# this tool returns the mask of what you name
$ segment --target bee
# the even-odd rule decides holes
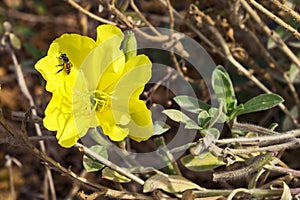
[[[72,65],[73,66],[69,59],[65,53],[61,53],[59,57],[59,61],[60,59],[63,63],[56,66],[62,66],[62,67],[58,72],[57,70],[56,74],[62,71],[62,70],[66,70],[65,71],[69,76],[71,69]]]

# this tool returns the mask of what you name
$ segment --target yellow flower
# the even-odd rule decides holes
[[[104,133],[109,136],[111,140],[120,141],[128,136],[137,141],[147,140],[153,134],[153,127],[151,113],[147,108],[145,104],[139,97],[143,90],[145,85],[151,76],[151,62],[146,55],[131,56],[126,62],[124,54],[120,47],[124,37],[120,29],[111,25],[102,25],[97,28],[97,37],[96,41],[88,37],[75,34],[65,34],[53,41],[49,48],[47,56],[38,61],[35,67],[42,75],[47,82],[46,86],[46,90],[52,92],[53,96],[45,111],[44,125],[48,130],[57,131],[57,137],[59,144],[65,147],[73,146],[80,137],[84,136],[90,127],[101,126]]]

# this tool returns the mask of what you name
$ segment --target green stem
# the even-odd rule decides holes
[[[167,174],[174,175],[181,175],[181,173],[176,162],[174,162],[174,158],[173,156],[167,148],[163,137],[158,137],[156,140],[156,144],[159,149],[159,151],[158,151],[161,156],[161,158],[163,162],[166,167],[164,168],[167,173]]]

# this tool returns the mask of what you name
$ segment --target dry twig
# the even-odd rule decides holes
[[[256,0],[246,0],[249,2],[257,9],[259,10],[270,18],[283,27],[289,31],[299,40],[300,40],[300,35],[298,31],[288,24],[286,23],[281,19],[264,7],[260,4],[255,1]]]

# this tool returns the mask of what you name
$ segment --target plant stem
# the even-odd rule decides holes
[[[144,181],[138,177],[128,171],[123,168],[120,167],[108,160],[99,155],[92,151],[90,149],[79,143],[76,143],[74,146],[78,148],[81,152],[82,151],[88,155],[94,158],[101,163],[112,169],[125,176],[131,179],[141,185],[144,185]]]

